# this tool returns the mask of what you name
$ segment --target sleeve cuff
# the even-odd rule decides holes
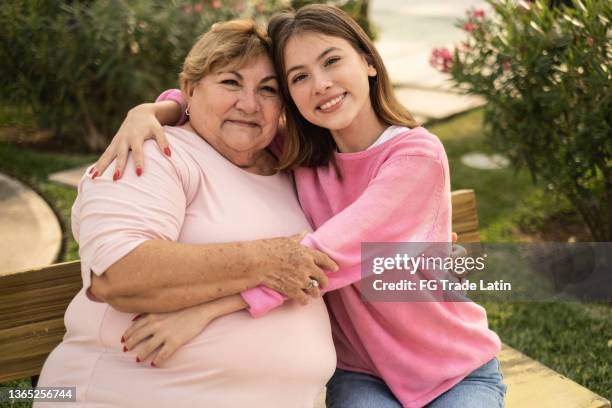
[[[275,291],[264,286],[260,285],[260,286],[241,292],[241,296],[248,305],[248,310],[252,317],[256,318],[264,315],[273,309],[283,304],[286,298]]]
[[[179,104],[181,108],[181,116],[179,120],[175,125],[181,125],[187,122],[187,116],[185,113],[186,108],[185,103],[185,99],[181,91],[177,89],[170,89],[163,92],[157,98],[155,102],[166,101],[170,100],[175,102]]]

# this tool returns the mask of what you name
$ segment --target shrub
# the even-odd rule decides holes
[[[574,0],[571,7],[560,3],[550,8],[542,1],[487,0],[494,11],[494,16],[486,16],[482,10],[470,10],[460,25],[468,34],[468,40],[457,47],[453,53],[438,49],[432,53],[431,64],[449,72],[456,83],[467,92],[484,96],[488,102],[485,108],[486,134],[492,145],[511,158],[515,165],[527,167],[535,180],[544,180],[550,193],[564,196],[580,214],[596,241],[612,241],[612,95],[610,91],[612,51],[611,35],[612,3],[606,0]]]
[[[0,85],[2,89],[2,102],[28,107],[32,112],[38,126],[51,130],[55,138],[66,144],[83,145],[92,151],[105,147],[129,108],[145,100],[152,100],[160,89],[176,86],[181,63],[197,37],[209,29],[213,23],[241,16],[267,16],[278,8],[278,1],[207,0],[203,1],[167,0],[96,0],[82,1],[60,0],[26,0],[17,2],[5,2],[0,9]]]

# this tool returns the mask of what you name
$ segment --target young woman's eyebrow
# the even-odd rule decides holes
[[[340,49],[332,46],[323,51],[316,59],[318,61],[322,59],[329,53],[333,51],[339,51]],[[295,70],[303,69],[306,66],[302,65],[298,65],[290,68],[287,72],[288,77],[290,73]]]

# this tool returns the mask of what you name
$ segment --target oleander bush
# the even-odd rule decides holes
[[[279,0],[256,1],[234,0],[91,0],[83,1],[61,0],[25,0],[3,2],[0,12],[0,71],[1,103],[24,107],[32,114],[37,126],[48,129],[62,145],[80,145],[93,151],[105,147],[129,108],[146,100],[152,100],[161,89],[176,86],[181,63],[197,37],[208,30],[213,23],[239,17],[252,17],[264,19],[285,4]]]
[[[527,167],[534,179],[546,183],[549,194],[563,196],[581,216],[595,241],[612,241],[612,94],[611,90],[612,76],[612,3],[608,0],[569,0],[551,5],[544,1],[488,0],[494,15],[486,15],[483,10],[470,10],[460,24],[469,37],[452,51],[443,48],[432,51],[431,63],[442,71],[448,72],[459,87],[467,92],[483,96],[487,102],[485,109],[486,136],[493,146],[508,156],[517,167]]]

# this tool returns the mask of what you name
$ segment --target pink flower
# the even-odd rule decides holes
[[[258,3],[255,8],[257,12],[262,13],[266,10],[265,4],[262,2],[260,3]]]
[[[429,62],[431,66],[443,72],[448,72],[452,64],[453,57],[451,53],[448,48],[444,47],[434,48],[432,51]]]
[[[587,44],[590,46],[592,46],[594,42],[593,38],[592,37],[588,37],[587,40]]]
[[[474,31],[476,29],[476,25],[469,21],[463,25],[463,29],[468,32],[470,33]]]
[[[202,3],[198,3],[193,6],[193,11],[199,13],[201,13],[204,9],[204,4]]]
[[[211,7],[215,10],[216,10],[220,9],[222,5],[220,0],[213,0],[211,4]]]
[[[469,20],[481,18],[485,18],[485,14],[484,10],[480,9],[473,9],[473,8],[466,11],[466,15],[468,19]]]
[[[505,61],[502,66],[504,71],[506,71],[510,70],[511,64],[510,66],[510,61]]]

